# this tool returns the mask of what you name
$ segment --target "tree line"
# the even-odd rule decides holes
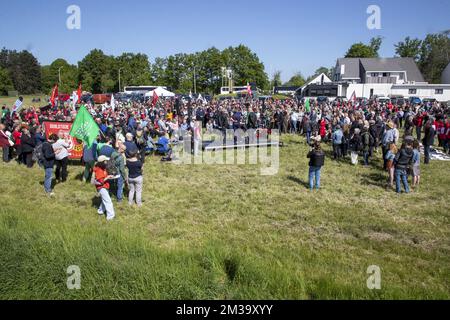
[[[148,55],[141,53],[124,53],[119,56],[106,55],[102,50],[94,49],[75,65],[71,65],[65,59],[57,59],[49,65],[41,66],[36,58],[28,51],[9,50],[4,47],[0,52],[0,95],[4,95],[11,91],[17,91],[21,94],[50,93],[54,85],[59,82],[59,70],[61,75],[60,92],[71,93],[81,81],[84,90],[95,93],[117,92],[126,85],[142,85],[147,84],[169,86],[176,92],[185,93],[193,90],[194,74],[197,91],[212,94],[218,92],[223,83],[222,67],[231,67],[233,71],[233,78],[235,85],[244,85],[251,82],[263,89],[270,90],[276,86],[301,86],[315,76],[325,72],[332,79],[333,68],[319,67],[314,74],[306,78],[298,71],[284,84],[281,79],[281,71],[275,71],[270,80],[260,59],[251,49],[243,45],[220,50],[214,47],[195,53],[180,53],[164,57],[157,57],[151,64]],[[432,83],[440,83],[442,72],[450,61],[450,30],[440,33],[427,35],[423,40],[408,37],[394,45],[397,56],[414,58],[426,81]],[[383,41],[382,37],[375,37],[367,44],[359,42],[352,45],[344,57],[376,58]],[[119,69],[120,73],[120,89],[119,86]]]

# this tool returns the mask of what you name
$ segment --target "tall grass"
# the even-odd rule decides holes
[[[144,206],[140,208],[115,203],[117,219],[109,224],[95,213],[98,200],[92,186],[76,179],[82,171],[83,167],[71,166],[69,182],[55,186],[55,198],[47,198],[42,190],[43,171],[37,168],[29,170],[14,163],[0,165],[0,298],[5,299],[398,299],[448,299],[450,271],[449,220],[449,163],[434,162],[428,167],[422,166],[422,186],[413,193],[398,195],[386,189],[379,156],[370,168],[355,167],[345,162],[326,161],[322,176],[323,189],[318,192],[310,192],[305,186],[307,179],[307,148],[302,137],[283,136],[284,146],[280,152],[280,172],[274,176],[260,176],[258,167],[250,165],[209,166],[205,165],[177,166],[151,157],[145,166]],[[367,268],[370,264],[380,266],[382,273],[382,290],[367,289]],[[81,271],[81,290],[69,290],[66,285],[67,266],[78,265]]]

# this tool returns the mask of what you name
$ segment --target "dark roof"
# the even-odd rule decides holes
[[[336,65],[345,65],[345,72],[342,76],[343,79],[350,78],[360,78],[360,66],[362,66],[365,71],[382,72],[406,71],[407,75],[407,81],[424,82],[424,79],[413,58],[407,58],[396,57],[392,58],[339,58]],[[335,72],[340,73],[339,69]]]

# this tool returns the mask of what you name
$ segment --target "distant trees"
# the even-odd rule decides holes
[[[450,30],[441,33],[433,34],[428,34],[424,40],[405,38],[405,40],[398,42],[395,46],[397,55],[401,57],[412,57],[417,63],[426,81],[432,83],[439,83],[441,80],[441,76],[443,71],[450,62]]]
[[[26,94],[32,94],[41,90],[41,73],[40,66],[36,58],[27,50],[19,52],[3,48],[0,53],[0,68],[4,69],[8,75],[7,77],[4,70],[2,77],[6,79],[7,83],[1,85],[4,87],[10,87],[8,79],[10,79],[14,88],[21,93]]]
[[[9,74],[8,70],[3,68],[0,68],[0,95],[7,95],[9,90],[14,90],[14,86]]]
[[[302,76],[301,72],[297,72],[291,77],[289,81],[284,84],[284,86],[288,86],[299,87],[303,86],[306,82],[305,78]]]
[[[366,45],[360,42],[358,43],[353,44],[347,52],[345,56],[347,58],[375,58],[379,57],[378,52],[381,46],[382,42],[382,38],[380,37],[376,37],[371,39],[369,45]]]

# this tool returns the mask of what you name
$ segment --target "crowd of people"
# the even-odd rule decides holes
[[[430,104],[409,105],[381,104],[374,100],[364,104],[356,101],[320,103],[294,99],[279,100],[267,99],[235,99],[185,102],[178,98],[160,99],[157,103],[117,102],[112,106],[107,103],[102,105],[86,105],[101,130],[97,140],[91,147],[84,147],[82,160],[85,166],[83,180],[94,184],[103,199],[98,214],[106,214],[108,220],[115,216],[110,194],[114,194],[120,203],[123,199],[123,190],[126,185],[129,190],[128,202],[142,205],[143,171],[146,155],[150,152],[156,152],[162,155],[164,160],[171,160],[170,144],[201,128],[208,132],[213,130],[242,129],[277,130],[282,134],[304,135],[306,144],[311,145],[309,178],[311,190],[320,188],[320,171],[325,162],[325,154],[322,149],[322,144],[329,144],[332,148],[334,161],[349,161],[356,166],[361,161],[363,166],[369,166],[376,152],[383,156],[383,168],[387,173],[387,184],[400,194],[402,184],[405,192],[410,192],[408,177],[412,176],[413,188],[420,184],[421,147],[423,147],[425,164],[430,163],[430,149],[435,143],[435,135],[444,153],[450,152],[450,111],[448,106],[437,102]],[[3,162],[14,160],[30,168],[36,163],[45,169],[45,192],[53,196],[52,181],[54,173],[57,182],[64,183],[67,179],[67,168],[72,141],[67,133],[61,132],[46,137],[42,124],[45,121],[74,121],[78,110],[67,104],[62,106],[38,108],[29,107],[13,114],[6,105],[2,107],[0,130],[0,144]]]

